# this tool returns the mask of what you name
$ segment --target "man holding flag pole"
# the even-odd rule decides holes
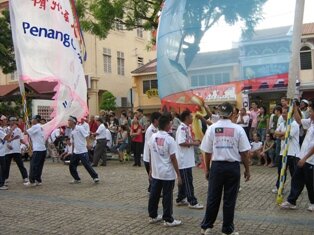
[[[300,48],[302,29],[304,10],[305,0],[296,0],[295,15],[293,29],[292,45],[291,50],[292,48],[292,53],[289,68],[289,79],[287,93],[287,97],[290,101],[289,110],[287,121],[287,126],[285,136],[285,145],[284,143],[285,148],[283,152],[282,161],[282,166],[280,174],[279,187],[276,201],[278,205],[281,205],[283,201],[283,192],[285,181],[286,170],[287,164],[287,157],[289,146],[289,141],[292,119],[293,108],[293,104],[292,100],[299,95],[296,88],[296,81],[299,76],[300,66],[300,51],[299,53]]]

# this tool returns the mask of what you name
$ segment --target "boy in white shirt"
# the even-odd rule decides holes
[[[294,174],[296,166],[296,157],[299,153],[300,151],[299,138],[299,132],[300,128],[297,122],[296,121],[292,121],[291,126],[289,140],[289,146],[287,156],[287,162],[286,167],[290,168],[289,169],[290,174],[291,178]],[[285,146],[285,134],[287,125],[288,107],[283,107],[282,110],[282,115],[284,122],[280,123],[280,124],[277,128],[274,134],[277,138],[281,139],[280,156],[278,164],[278,170],[277,174],[278,174],[276,185],[276,186],[272,191],[273,193],[277,193],[278,191],[280,180],[280,174],[282,166],[282,161],[283,153],[286,147]],[[286,176],[285,174],[285,178],[286,180]]]
[[[143,156],[143,160],[144,164],[147,174],[149,174],[150,169],[149,158],[149,141],[151,137],[153,134],[158,132],[158,129],[159,119],[161,115],[159,112],[155,112],[151,114],[151,123],[149,127],[147,129],[145,135],[145,139]],[[150,192],[151,186],[150,181],[149,183],[148,192]]]
[[[24,183],[28,182],[28,174],[26,169],[22,160],[21,149],[21,141],[23,141],[23,134],[21,130],[17,125],[17,118],[15,117],[10,117],[9,120],[9,126],[7,129],[7,134],[9,134],[9,138],[6,143],[6,154],[5,159],[6,163],[5,180],[7,181],[9,177],[11,162],[13,158],[18,167],[22,177]]]
[[[314,104],[312,103],[309,110],[310,118],[306,119],[301,119],[301,116],[298,112],[298,108],[296,105],[294,108],[294,115],[295,121],[299,124],[301,124],[303,128],[307,130],[305,138],[302,144],[301,149],[297,157],[297,166],[291,181],[291,188],[290,193],[286,201],[281,204],[281,208],[286,209],[296,209],[296,202],[298,198],[302,192],[305,186],[306,186],[310,203],[310,204],[307,210],[313,212],[314,210],[314,189],[313,187],[314,181],[313,177],[314,173],[314,115]]]
[[[259,142],[259,137],[257,133],[254,133],[253,136],[253,142],[251,142],[251,149],[248,153],[248,154],[250,161],[250,165],[254,164],[253,163],[253,158],[257,158],[259,161],[259,165],[261,165],[261,153],[263,148],[263,144],[260,140]]]
[[[66,138],[66,144],[64,152],[60,155],[60,159],[66,163],[69,163],[69,161],[71,157],[73,152],[73,148],[71,143],[71,139],[70,138]]]
[[[75,184],[81,183],[81,181],[77,171],[77,167],[80,161],[84,167],[93,179],[94,183],[98,183],[99,181],[98,175],[95,171],[90,164],[89,159],[87,147],[87,142],[86,138],[90,136],[88,130],[81,125],[77,125],[77,121],[76,117],[70,116],[68,120],[68,124],[71,129],[72,129],[71,136],[73,149],[73,153],[71,158],[69,167],[70,173],[74,179],[74,180],[70,183]]]
[[[9,137],[9,135],[5,133],[5,131],[3,128],[3,119],[7,117],[3,116],[0,115],[1,116],[0,121],[0,190],[7,190],[8,188],[8,187],[4,185],[5,181],[5,176],[4,174],[6,170],[5,157],[5,151],[6,145],[5,143],[6,141]]]
[[[24,183],[24,185],[29,186],[40,186],[42,183],[42,179],[41,177],[45,159],[46,157],[46,147],[45,142],[44,133],[41,123],[40,125],[41,116],[39,115],[35,115],[32,119],[32,127],[28,129],[26,131],[30,138],[32,143],[33,152],[32,157],[30,162],[29,181],[29,182]]]
[[[150,162],[151,172],[150,170],[151,189],[148,206],[148,210],[150,219],[149,222],[154,223],[164,220],[164,226],[177,226],[183,223],[179,220],[175,220],[172,215],[173,207],[172,201],[173,195],[173,190],[175,183],[176,176],[177,176],[179,185],[182,183],[178,167],[176,156],[176,144],[173,138],[167,132],[171,129],[170,118],[168,115],[162,115],[159,120],[159,131],[153,135],[149,141],[150,158]],[[163,216],[158,215],[158,206],[161,194],[161,191],[163,194],[162,202],[163,206]]]
[[[188,205],[192,209],[203,209],[204,207],[203,205],[198,203],[197,199],[194,194],[193,177],[192,173],[192,169],[195,165],[194,146],[198,146],[201,142],[193,140],[190,128],[191,123],[192,125],[193,118],[191,112],[188,110],[182,112],[180,117],[181,121],[176,133],[177,152],[176,156],[177,156],[180,173],[182,180],[182,185],[178,187],[178,196],[176,200],[176,205],[181,206]]]

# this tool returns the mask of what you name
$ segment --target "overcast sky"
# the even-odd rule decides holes
[[[256,27],[259,29],[291,25],[293,24],[294,17],[295,5],[296,0],[269,0],[264,6],[264,20]],[[227,25],[223,22],[219,22],[216,26],[210,29],[205,35],[202,41],[200,46],[202,52],[207,51],[219,50],[223,50],[232,48],[233,43],[238,41],[241,34],[239,25],[233,26],[232,27]],[[314,0],[305,0],[304,20],[302,21],[305,23],[314,22]]]

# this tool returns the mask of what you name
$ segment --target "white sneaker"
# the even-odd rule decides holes
[[[278,189],[276,187],[272,189],[272,193],[277,194],[278,193]]]
[[[188,199],[184,199],[179,202],[176,202],[176,206],[188,206],[189,204],[187,200]]]
[[[230,234],[228,235],[239,235],[239,233],[238,232],[234,232]],[[221,234],[223,235],[227,235],[229,234],[223,233]]]
[[[314,204],[310,204],[308,208],[307,209],[308,211],[313,212],[314,212]]]
[[[30,179],[26,178],[24,180],[23,178],[23,183],[26,183],[30,181],[28,180]]]
[[[99,183],[99,178],[95,178],[93,179],[94,183]]]
[[[4,186],[8,186],[9,182],[10,181],[6,180],[5,179]]]
[[[8,190],[8,187],[4,185],[0,187],[0,190]]]
[[[71,184],[80,184],[81,182],[81,180],[74,180],[69,183]]]
[[[204,235],[211,235],[212,233],[212,229],[211,228],[207,228],[205,231],[205,229],[201,229],[201,234]]]
[[[42,184],[42,182],[40,182],[36,181],[36,186],[41,186]]]
[[[190,205],[190,203],[188,207],[191,209],[203,209],[204,207],[202,204],[198,203],[194,205]]]
[[[164,221],[164,226],[172,227],[181,225],[182,223],[182,221],[178,220],[174,220],[172,223]]]
[[[150,216],[149,221],[149,223],[152,224],[157,223],[161,221],[162,221],[162,215],[159,215],[155,218],[151,218]]]
[[[26,186],[33,187],[37,186],[37,184],[36,183],[32,183],[28,181],[28,182],[23,183],[25,187]]]
[[[294,210],[297,209],[296,205],[294,205],[290,203],[287,201],[283,202],[280,206],[280,208],[285,209],[290,209]]]

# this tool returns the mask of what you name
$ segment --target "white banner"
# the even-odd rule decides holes
[[[11,24],[16,57],[17,71],[21,80],[27,83],[31,82],[46,81],[57,82],[58,84],[55,88],[56,95],[54,97],[52,120],[43,126],[47,137],[53,129],[62,125],[66,125],[69,115],[75,116],[79,119],[88,113],[87,102],[87,90],[83,67],[83,59],[81,47],[82,41],[78,28],[78,24],[73,14],[74,12],[69,0],[9,0],[10,6]]]

